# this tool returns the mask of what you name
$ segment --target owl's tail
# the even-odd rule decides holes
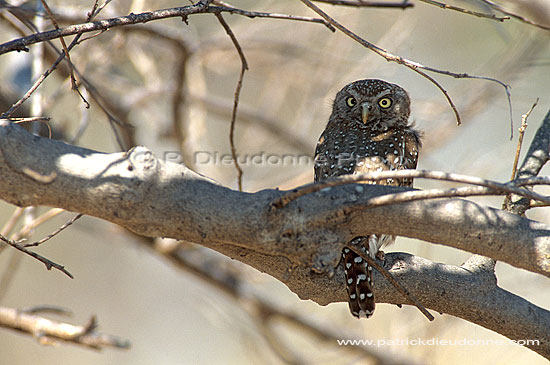
[[[372,267],[363,259],[358,255],[345,246],[342,252],[349,306],[351,314],[358,318],[369,318],[374,313],[375,305],[375,298],[372,290],[373,286],[372,271]],[[366,254],[372,257],[377,254],[370,252],[368,241],[370,237],[358,237],[349,243],[360,249]],[[377,246],[371,248],[377,249]]]

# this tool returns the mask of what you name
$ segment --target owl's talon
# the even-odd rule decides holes
[[[385,261],[385,253],[381,250],[379,250],[376,254],[376,258],[383,262]]]

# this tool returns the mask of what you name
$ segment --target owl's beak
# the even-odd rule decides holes
[[[368,118],[372,108],[370,104],[371,103],[366,102],[362,104],[361,103],[362,119],[363,123],[366,124],[367,124]]]

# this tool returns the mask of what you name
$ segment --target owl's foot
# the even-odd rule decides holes
[[[376,258],[380,259],[379,260],[384,262],[385,260],[385,253],[381,250],[379,250],[376,254]]]
[[[326,274],[329,278],[334,277],[335,269],[338,265],[340,261],[340,254],[335,251],[332,246],[327,246],[329,247],[321,248],[314,256],[312,262],[311,270],[318,274]]]

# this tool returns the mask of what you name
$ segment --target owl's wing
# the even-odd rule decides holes
[[[328,153],[328,144],[325,137],[326,129],[320,137],[315,150],[314,161],[314,181],[320,181],[330,177],[332,172],[330,167],[332,163],[332,155]]]
[[[404,150],[404,160],[401,169],[416,169],[418,161],[418,157],[421,144],[421,134],[416,130],[412,128],[404,134],[405,149]],[[403,179],[401,186],[413,186],[413,179]]]

